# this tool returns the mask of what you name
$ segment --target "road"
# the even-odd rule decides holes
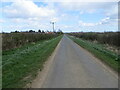
[[[61,41],[58,49],[54,57],[53,63],[52,64],[44,81],[42,85],[42,88],[117,88],[118,86],[118,78],[116,74],[106,66],[99,60],[96,58],[91,54],[76,44],[65,35],[64,35]]]

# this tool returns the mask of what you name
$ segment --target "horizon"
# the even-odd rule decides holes
[[[65,32],[61,31],[64,33],[108,33],[106,32],[110,33],[108,32],[112,33],[111,32],[115,33],[120,32],[120,31],[105,31],[101,32],[95,31],[80,31],[74,32],[76,31],[72,32]],[[14,32],[17,31],[18,30],[16,30],[14,31],[8,32],[0,32],[0,34],[7,33],[31,33],[31,32],[28,31],[30,30],[26,31],[22,31]],[[32,33],[39,33],[38,31],[37,31],[33,32]],[[46,34],[47,31],[42,30],[40,31],[44,31]],[[54,31],[50,31],[48,32],[52,32]],[[33,31],[34,31],[34,30],[33,29]],[[57,31],[56,30],[56,32],[57,32]]]

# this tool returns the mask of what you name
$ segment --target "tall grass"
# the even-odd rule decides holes
[[[3,74],[2,78],[3,78],[2,84],[3,88],[19,88],[24,87],[27,83],[31,83],[32,79],[36,77],[38,71],[41,71],[42,68],[44,63],[54,50],[57,45],[62,37],[63,36],[61,36],[48,40],[40,41],[34,44],[28,44],[19,48],[16,48],[11,50],[3,51],[3,62],[2,67],[3,65]]]

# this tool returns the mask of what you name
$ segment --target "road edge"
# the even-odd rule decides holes
[[[62,39],[61,39],[55,49],[51,55],[52,56],[49,56],[45,63],[44,63],[42,71],[39,71],[36,77],[32,82],[33,83],[29,83],[28,85],[26,85],[25,89],[26,87],[29,88],[41,88],[45,80],[45,78],[46,78],[50,68],[53,63],[55,55],[56,55],[56,53],[58,50]]]
[[[103,61],[98,58],[93,54],[86,49],[82,47],[75,42],[74,41],[68,37],[71,41],[72,40],[72,42],[74,42],[79,48],[83,50],[88,54],[91,56],[93,56],[96,62],[98,63],[109,72],[113,74],[111,75],[114,75],[118,80],[119,76],[118,78],[118,72],[113,69],[113,68],[108,65]]]

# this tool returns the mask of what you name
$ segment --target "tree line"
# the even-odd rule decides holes
[[[60,29],[57,30],[59,31],[55,31],[51,32],[53,31],[47,31],[49,30],[45,31],[40,29],[38,31],[32,30],[25,31],[21,31],[21,32],[18,30],[11,32],[12,33],[49,33],[49,34],[53,33],[58,34],[63,34],[62,30]],[[4,33],[4,32],[3,31],[3,33]]]
[[[64,33],[62,31],[54,32],[49,32],[45,33],[44,31],[38,30],[38,32],[32,31],[34,30],[30,30],[26,32],[19,32],[17,31],[9,33],[2,33],[2,50],[9,50],[15,48],[17,48],[29,43],[34,43],[39,41],[51,39],[56,37]]]

